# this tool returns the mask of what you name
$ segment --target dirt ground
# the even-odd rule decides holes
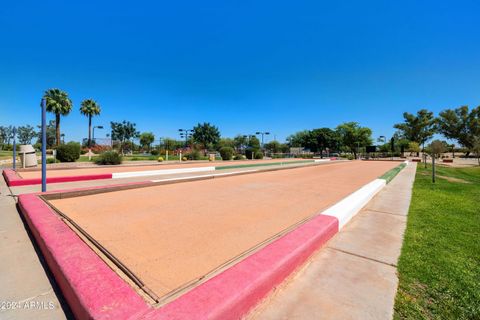
[[[217,269],[224,264],[241,256],[259,244],[270,239],[284,230],[332,205],[364,185],[396,166],[398,162],[379,162],[354,161],[350,162],[261,173],[217,179],[135,189],[56,200],[50,202],[69,217],[112,253],[138,277],[160,298],[177,289],[185,287]]]

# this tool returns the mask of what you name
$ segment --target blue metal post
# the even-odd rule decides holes
[[[46,103],[45,99],[42,99],[41,105],[42,113],[41,111],[42,117],[41,115],[42,121],[42,172],[42,192],[46,192],[46,149],[47,145],[46,128]]]
[[[16,127],[13,127],[13,170],[16,170]]]

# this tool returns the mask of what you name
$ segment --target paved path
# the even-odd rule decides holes
[[[356,216],[353,220],[322,249],[293,277],[251,313],[248,318],[255,319],[391,319],[393,315],[393,306],[398,282],[396,265],[400,253],[411,196],[411,192],[416,170],[416,164],[410,164]]]
[[[4,320],[9,319],[23,319],[54,320],[67,318],[56,295],[51,282],[37,254],[16,207],[16,201],[12,196],[2,177],[0,183],[0,301],[0,319]],[[14,311],[13,309],[12,302],[16,302]]]

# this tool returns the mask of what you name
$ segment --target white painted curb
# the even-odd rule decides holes
[[[322,214],[332,216],[337,218],[339,222],[339,230],[369,202],[386,184],[386,180],[382,179],[376,179],[361,188],[340,201],[331,207],[325,210]]]
[[[314,160],[315,164],[317,162],[324,162],[331,161],[331,159],[316,159]]]
[[[144,171],[122,172],[112,174],[112,179],[122,178],[139,177],[146,176],[163,175],[174,174],[185,173],[204,172],[211,171],[215,171],[215,166],[210,166],[208,167],[185,168],[177,169],[168,169],[158,170]]]
[[[155,180],[151,180],[151,182],[161,182],[172,181],[176,181],[200,178],[206,178],[220,176],[236,175],[237,174],[251,172],[255,172],[259,170],[246,170],[244,171],[239,171],[223,173],[215,174],[202,175],[173,178],[159,179]]]

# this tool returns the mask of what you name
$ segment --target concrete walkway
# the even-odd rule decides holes
[[[348,224],[295,275],[279,288],[249,315],[248,319],[391,319],[393,315],[393,306],[398,282],[396,265],[400,253],[411,196],[411,192],[416,170],[416,164],[411,163]]]
[[[60,302],[57,297],[53,282],[47,272],[34,247],[24,224],[16,208],[16,203],[2,177],[0,181],[0,298],[0,319],[4,320],[9,319],[31,319],[46,320],[67,319],[69,311],[63,309],[65,304]]]

